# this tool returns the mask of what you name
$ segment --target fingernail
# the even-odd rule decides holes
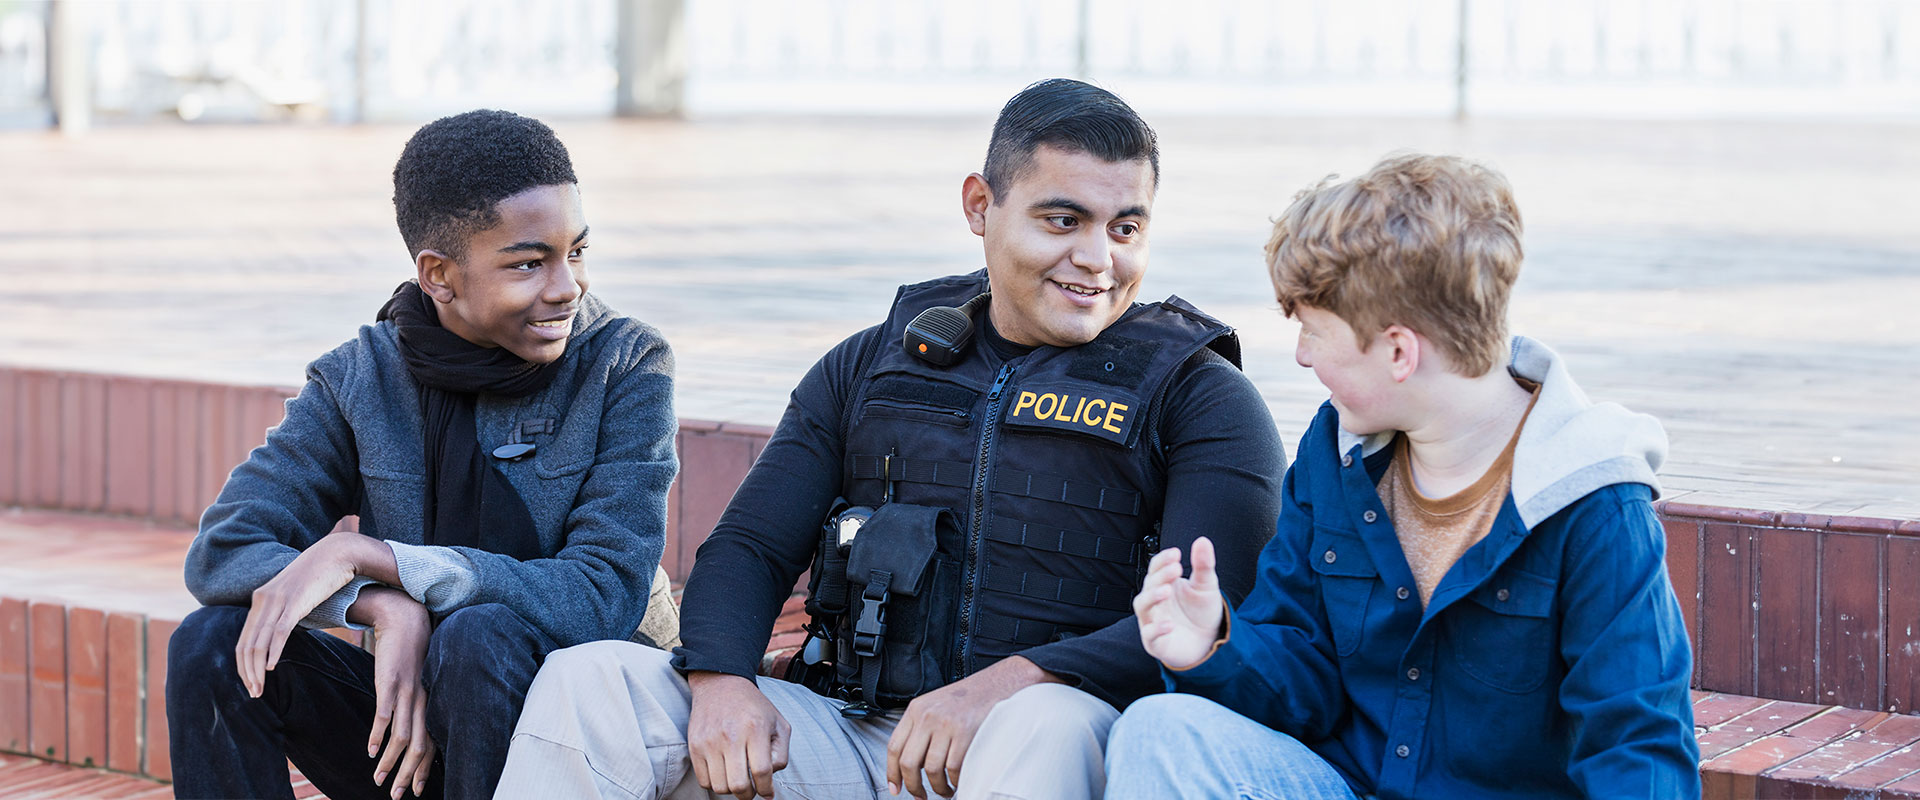
[[[376,772],[374,778],[375,785],[384,784],[386,777],[386,772]]]
[[[895,783],[889,782],[888,785],[889,794],[896,795],[900,794]]]

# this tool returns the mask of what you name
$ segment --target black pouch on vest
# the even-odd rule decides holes
[[[947,509],[890,502],[876,508],[852,543],[847,562],[848,606],[836,645],[836,668],[840,686],[859,689],[859,700],[885,707],[897,707],[948,682],[959,572],[958,562],[940,556],[941,526],[948,526],[951,539],[954,516]]]

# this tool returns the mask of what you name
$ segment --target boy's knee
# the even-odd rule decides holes
[[[220,670],[237,674],[235,667],[235,650],[248,613],[248,608],[229,606],[205,606],[191,613],[180,623],[168,642],[168,666],[173,673],[198,675]]]
[[[1205,726],[1198,723],[1217,705],[1197,696],[1174,693],[1164,693],[1141,698],[1130,705],[1113,724],[1108,740],[1109,758],[1123,752],[1138,756],[1146,756],[1163,751],[1170,740],[1199,734]]]
[[[467,675],[512,668],[523,662],[530,680],[535,660],[528,638],[532,632],[530,626],[517,614],[501,604],[484,604],[459,609],[446,616],[435,628],[429,640],[427,656],[427,670],[434,683]]]
[[[190,613],[178,626],[168,642],[168,670],[176,679],[167,681],[168,694],[219,692],[241,687],[236,662],[235,648],[247,617],[248,608],[228,606],[207,606]]]

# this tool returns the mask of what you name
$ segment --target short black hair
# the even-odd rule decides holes
[[[997,201],[1003,200],[1006,192],[1031,165],[1033,153],[1043,144],[1073,152],[1090,154],[1110,163],[1143,159],[1151,163],[1156,189],[1159,177],[1157,135],[1132,108],[1111,92],[1081,81],[1057,78],[1033,83],[1007,102],[996,121],[982,174]]]
[[[468,237],[500,222],[494,205],[507,198],[534,187],[578,183],[567,150],[550,128],[538,120],[501,110],[476,110],[439,119],[420,128],[407,143],[394,169],[394,200],[397,222],[411,259],[426,248],[441,251],[456,260],[464,259]]]

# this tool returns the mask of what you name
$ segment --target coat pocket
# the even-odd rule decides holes
[[[1463,671],[1488,686],[1511,693],[1527,693],[1539,688],[1553,674],[1558,632],[1552,616],[1557,585],[1552,579],[1509,568],[1500,572],[1444,612],[1453,656]]]
[[[1357,651],[1363,638],[1368,609],[1378,578],[1378,572],[1363,542],[1353,534],[1316,525],[1308,556],[1312,567],[1318,576],[1325,614],[1331,628],[1337,656],[1350,656]]]

